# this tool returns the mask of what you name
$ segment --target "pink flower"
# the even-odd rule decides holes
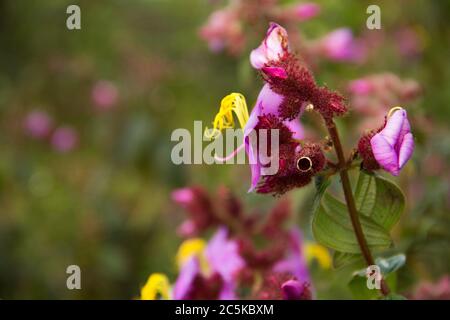
[[[281,288],[283,300],[309,300],[312,298],[310,293],[309,291],[309,287],[308,283],[301,283],[300,281],[292,279],[285,282],[281,285]]]
[[[194,191],[190,188],[182,188],[180,189],[174,190],[171,195],[173,201],[178,204],[182,206],[185,206],[191,203],[194,199]]]
[[[42,111],[31,111],[26,117],[24,121],[24,127],[26,132],[32,137],[36,139],[40,139],[44,138],[48,136],[51,130],[52,125],[52,121],[49,115]]]
[[[250,134],[258,124],[260,116],[266,115],[272,115],[279,116],[279,106],[282,104],[284,97],[272,91],[269,84],[265,84],[262,89],[257,99],[255,106],[250,114],[249,119],[244,129],[244,138],[246,151],[248,155],[252,174],[250,192],[255,189],[260,179],[262,168],[258,161],[259,157],[258,150],[254,150],[250,142],[249,137]],[[283,123],[292,133],[292,138],[302,140],[304,136],[304,131],[298,119],[295,119],[290,121],[283,121]]]
[[[56,129],[51,138],[51,143],[55,150],[59,152],[64,153],[71,151],[75,148],[78,142],[78,134],[73,128],[69,127],[61,127]]]
[[[411,132],[410,131],[410,125],[408,120],[406,111],[401,108],[390,110],[395,112],[388,119],[385,127],[378,133],[373,136],[370,141],[374,157],[382,168],[395,176],[397,176],[402,168],[411,157],[414,149],[414,140]]]
[[[313,18],[319,14],[321,9],[319,5],[315,3],[309,2],[308,3],[304,3],[296,5],[294,8],[295,14],[297,18],[301,21],[305,21],[310,19]]]
[[[372,84],[369,80],[365,79],[359,79],[351,81],[348,87],[350,92],[354,94],[365,95],[371,92],[372,88]]]
[[[306,260],[304,255],[303,240],[301,231],[297,228],[293,228],[290,232],[289,237],[290,242],[288,244],[289,248],[286,258],[278,262],[273,268],[273,272],[285,273],[285,272],[293,275],[302,283],[311,283],[311,279],[309,273]]]
[[[225,227],[221,227],[212,238],[209,242],[206,251],[206,257],[212,269],[213,270],[221,275],[225,283],[233,282],[238,273],[246,264],[239,254],[238,242],[228,239],[228,232]]]
[[[210,16],[207,22],[200,30],[200,37],[206,41],[207,41],[209,47],[212,52],[219,52],[228,49],[230,53],[235,54],[239,53],[243,48],[245,39],[239,19],[236,10],[230,7],[213,12]]]
[[[92,99],[96,107],[100,110],[107,110],[116,105],[118,98],[118,91],[116,86],[112,82],[103,80],[97,82],[94,86],[91,93]]]
[[[356,62],[360,61],[364,58],[366,50],[362,44],[354,39],[353,35],[351,30],[347,28],[341,28],[333,31],[324,37],[321,41],[321,48],[325,56],[332,60],[339,61],[345,61]]]
[[[262,69],[265,67],[269,66],[270,62],[277,62],[285,55],[289,52],[288,40],[288,36],[286,30],[278,24],[271,22],[265,38],[259,47],[253,50],[250,55],[250,61],[252,65],[255,69]]]
[[[191,257],[181,268],[180,273],[175,283],[173,292],[175,300],[202,298],[213,299],[236,299],[235,290],[237,285],[236,281],[239,271],[245,267],[245,263],[239,254],[239,250],[237,242],[228,238],[228,232],[226,228],[221,227],[210,240],[205,251],[205,255],[206,261],[210,270],[210,274],[205,275],[201,268],[199,257],[195,256]]]
[[[193,288],[194,282],[195,279],[200,272],[200,263],[197,257],[193,256],[183,266],[180,271],[179,275],[174,285],[173,294],[174,300],[179,300],[188,299],[190,293]]]

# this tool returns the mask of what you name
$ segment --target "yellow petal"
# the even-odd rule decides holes
[[[180,246],[177,253],[176,258],[177,264],[180,269],[191,257],[196,256],[202,261],[203,260],[204,250],[206,247],[206,243],[203,239],[199,238],[189,239],[184,241]]]
[[[213,124],[213,128],[211,129],[206,128],[205,131],[204,136],[209,139],[215,138],[219,135],[222,130],[235,127],[233,111],[242,129],[244,128],[248,120],[249,116],[248,110],[245,98],[242,94],[238,93],[231,93],[222,99],[220,108],[214,119]]]
[[[324,269],[328,269],[331,268],[332,263],[332,259],[330,254],[328,250],[324,247],[318,244],[314,243],[307,243],[305,246],[305,253],[307,261],[310,262],[315,259],[319,263],[320,267]]]
[[[155,299],[170,300],[170,284],[168,279],[166,275],[159,273],[152,273],[149,277],[145,285],[141,290],[141,300],[157,300]]]

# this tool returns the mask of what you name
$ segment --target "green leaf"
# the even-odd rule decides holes
[[[348,285],[350,290],[352,294],[355,299],[363,299],[367,300],[372,299],[377,299],[381,298],[380,290],[376,289],[369,289],[367,286],[367,278],[365,274],[365,268],[362,273],[358,271],[354,275],[354,276],[351,280]],[[397,274],[393,273],[384,278],[386,282],[391,289],[391,290],[395,290],[397,281]]]
[[[327,193],[320,197],[320,193],[324,193],[324,189],[319,191],[316,205],[316,209],[313,217],[312,228],[315,239],[321,244],[337,251],[356,254],[360,253],[360,248],[356,238],[346,205]],[[360,220],[365,237],[371,250],[377,250],[389,247],[391,240],[388,233],[382,227],[367,216],[360,215]]]
[[[397,185],[390,181],[380,176],[362,171],[361,170],[355,191],[355,199],[357,210],[362,214],[371,218],[389,232],[398,221],[405,207],[405,199],[404,195]]]
[[[361,254],[354,254],[335,251],[333,257],[333,265],[335,268],[339,268],[352,264],[358,264],[365,263]]]
[[[407,298],[399,294],[394,293],[390,293],[390,294],[383,298],[383,300],[407,300]]]
[[[378,258],[374,261],[380,268],[380,270],[383,275],[387,275],[396,271],[402,267],[405,264],[406,260],[406,256],[403,254],[399,254],[388,258]]]

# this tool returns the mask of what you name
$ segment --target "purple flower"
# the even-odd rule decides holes
[[[40,139],[44,138],[48,136],[51,130],[52,125],[52,121],[49,115],[42,111],[36,111],[36,110],[29,113],[26,117],[24,121],[24,127],[27,133],[32,137],[36,139]]]
[[[238,242],[228,239],[228,232],[225,227],[221,227],[212,238],[209,242],[206,251],[206,258],[212,270],[217,273],[222,277],[223,283],[222,288],[219,295],[219,299],[225,299],[229,300],[236,299],[235,291],[236,285],[236,277],[239,271],[245,267],[245,262],[239,254]]]
[[[220,274],[226,283],[234,281],[236,275],[246,264],[239,254],[238,242],[228,239],[228,232],[225,227],[221,227],[210,240],[206,249],[206,258],[212,270]]]
[[[305,298],[310,298],[309,296],[309,292],[304,292],[308,290],[308,286],[301,282],[297,280],[288,280],[281,285],[282,294],[283,300],[301,300]]]
[[[282,273],[286,272],[295,276],[299,282],[304,283],[311,283],[309,272],[304,254],[303,243],[301,231],[297,228],[293,228],[290,232],[290,237],[289,248],[288,253],[284,260],[279,261],[273,268],[273,271]]]
[[[321,9],[319,5],[315,3],[309,2],[307,3],[302,3],[295,6],[294,9],[296,17],[301,21],[305,21],[310,19],[313,18],[319,14]]]
[[[182,206],[185,206],[190,203],[194,200],[194,191],[190,188],[182,188],[180,189],[174,190],[171,195],[173,201],[178,204]]]
[[[174,285],[173,290],[173,296],[174,300],[180,300],[187,299],[191,290],[192,290],[193,283],[196,277],[200,272],[200,263],[197,256],[192,256],[181,268],[179,275]]]
[[[370,141],[374,156],[381,167],[395,176],[397,176],[402,168],[411,157],[414,149],[414,142],[409,123],[406,110],[399,107],[397,107],[390,110],[389,114],[392,114],[387,120],[385,127],[378,133],[374,135]]]
[[[351,81],[348,87],[348,89],[351,93],[359,95],[365,95],[371,92],[373,87],[371,82],[369,80],[365,79],[358,79]]]
[[[330,59],[337,61],[347,61],[356,62],[360,61],[364,58],[365,54],[365,49],[363,45],[359,42],[354,39],[353,35],[351,30],[347,28],[341,28],[333,31],[325,36],[321,41],[323,51],[325,55]]]
[[[180,273],[174,286],[173,294],[175,299],[187,299],[196,294],[198,290],[202,290],[203,282],[208,282],[218,278],[221,279],[220,284],[220,289],[217,298],[222,299],[235,299],[236,279],[238,272],[245,267],[245,263],[239,254],[239,249],[236,241],[228,239],[228,232],[225,227],[221,227],[210,240],[205,250],[205,256],[208,268],[208,272],[202,271],[200,264],[200,260],[198,256],[193,256],[181,266]],[[201,282],[195,282],[196,279]]]
[[[68,152],[74,149],[78,142],[78,134],[73,128],[69,127],[61,127],[56,129],[51,138],[51,143],[55,150],[62,153]]]
[[[279,106],[282,104],[284,97],[271,90],[269,84],[265,84],[260,92],[255,105],[251,113],[244,129],[244,134],[245,148],[248,155],[252,174],[250,192],[255,189],[261,176],[261,172],[262,168],[259,162],[259,158],[258,150],[254,150],[250,142],[249,135],[255,128],[258,123],[260,115],[272,115],[279,116]],[[299,140],[304,138],[304,130],[297,118],[290,121],[282,121],[293,133],[293,138]]]
[[[103,80],[97,82],[94,86],[91,93],[93,101],[98,110],[107,110],[114,106],[117,102],[118,98],[118,91],[116,86],[112,82]]]
[[[288,36],[286,30],[278,24],[271,22],[265,38],[259,47],[253,50],[250,55],[250,61],[252,65],[255,69],[261,69],[267,66],[271,62],[276,62],[280,60],[283,56],[289,52],[288,41]],[[278,74],[283,71],[277,70]]]

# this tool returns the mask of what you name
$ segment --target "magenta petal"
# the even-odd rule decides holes
[[[399,169],[401,169],[411,157],[414,149],[414,141],[413,137],[411,133],[408,133],[404,136],[402,144],[399,151]]]
[[[298,119],[294,119],[294,120],[284,122],[284,123],[293,133],[293,138],[296,139],[300,140],[304,139],[305,136],[303,127]]]
[[[219,273],[225,282],[229,282],[234,281],[234,277],[240,269],[242,269],[245,265],[244,261],[239,254],[238,242],[228,239],[228,232],[225,227],[221,227],[212,238],[209,242],[206,251],[206,257],[210,266],[215,272]]]
[[[284,282],[281,287],[282,292],[283,300],[300,300],[302,296],[304,289],[304,287],[301,282],[300,282],[296,280],[289,280],[285,282]]]
[[[179,275],[174,286],[173,292],[173,296],[175,300],[182,300],[187,298],[189,293],[192,288],[193,282],[196,276],[200,271],[200,264],[197,257],[194,256],[187,261],[183,266],[180,271]]]
[[[285,70],[285,69],[278,67],[264,67],[263,66],[262,71],[271,77],[277,77],[275,78],[285,79],[287,78],[287,74]]]

